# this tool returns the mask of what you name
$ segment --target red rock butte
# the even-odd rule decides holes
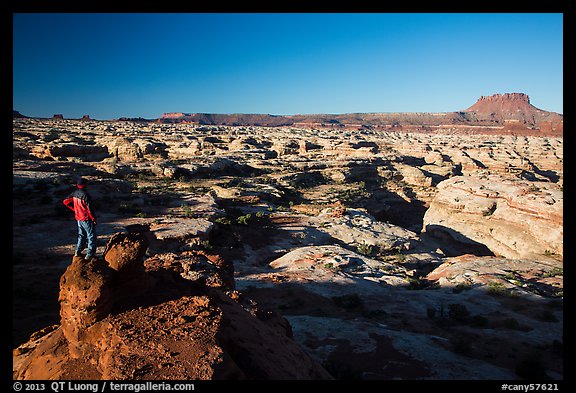
[[[478,114],[493,115],[505,118],[516,118],[520,116],[532,115],[535,112],[541,112],[541,110],[530,104],[529,96],[523,93],[508,93],[504,94],[497,94],[490,96],[481,96],[476,103],[467,109],[466,112],[474,112]]]

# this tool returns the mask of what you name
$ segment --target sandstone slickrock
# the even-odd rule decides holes
[[[338,214],[336,208],[327,208],[321,212],[316,219],[312,220],[319,230],[328,234],[346,244],[357,247],[362,246],[378,247],[381,251],[390,250],[408,250],[412,248],[417,241],[417,235],[409,230],[390,224],[379,222],[364,210],[358,209],[345,209],[342,213]]]
[[[429,233],[443,232],[464,243],[479,243],[485,245],[496,254],[511,258],[518,258],[551,254],[563,255],[563,193],[559,186],[553,183],[545,182],[535,183],[517,179],[506,179],[496,174],[486,176],[463,176],[453,177],[438,184],[438,192],[424,216],[423,230]]]
[[[505,259],[497,257],[479,257],[472,255],[464,255],[459,257],[449,258],[425,277],[436,282],[441,286],[445,286],[453,288],[470,288],[474,286],[483,287],[489,291],[499,287],[501,291],[512,290],[518,293],[534,292],[543,295],[549,295],[561,291],[563,274],[562,263],[554,260],[538,261],[526,259]]]

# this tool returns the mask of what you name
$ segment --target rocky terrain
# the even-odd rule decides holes
[[[34,340],[16,349],[14,379],[48,380],[55,379],[105,379],[109,380],[158,379],[180,380],[217,379],[333,379],[330,375],[293,341],[290,325],[280,315],[259,308],[233,289],[234,279],[223,265],[203,253],[189,252],[180,254],[176,260],[158,256],[142,261],[149,242],[140,234],[118,234],[113,236],[107,244],[102,260],[86,260],[75,256],[60,280],[60,326],[52,326],[34,334]]]
[[[563,137],[555,131],[533,130],[538,136],[506,131],[486,133],[441,129],[430,132],[413,132],[402,129],[303,128],[292,125],[269,127],[150,122],[17,118],[13,122],[13,376],[18,379],[438,379],[563,379]],[[89,263],[73,257],[77,225],[61,200],[72,191],[76,175],[86,176],[98,217],[99,260]]]

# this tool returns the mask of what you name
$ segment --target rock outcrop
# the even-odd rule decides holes
[[[60,287],[61,325],[47,328],[33,336],[31,341],[14,350],[13,379],[51,380],[56,379],[111,379],[115,380],[168,379],[186,380],[195,379],[332,379],[331,375],[307,355],[292,339],[290,325],[280,315],[265,310],[228,286],[234,279],[220,263],[207,270],[206,265],[218,259],[204,258],[203,266],[198,267],[201,256],[190,253],[171,260],[155,258],[143,263],[142,259],[147,247],[146,239],[137,234],[117,234],[110,239],[103,260],[75,258],[62,277]]]
[[[64,144],[60,143],[51,143],[53,142],[43,145],[39,145],[32,150],[32,154],[39,158],[46,159],[60,159],[74,157],[79,157],[89,161],[99,161],[109,156],[108,149],[103,146],[96,146],[73,143],[68,143]]]
[[[507,179],[497,175],[477,176],[459,176],[453,177],[438,184],[438,192],[424,216],[423,231],[434,234],[447,234],[458,241],[470,244],[483,244],[495,254],[511,258],[520,258],[551,254],[563,255],[563,192],[557,184],[546,182],[535,182]]]

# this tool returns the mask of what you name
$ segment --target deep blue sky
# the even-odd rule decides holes
[[[164,112],[249,113],[289,114],[307,113],[400,112],[444,112],[461,110],[473,105],[481,95],[514,92],[528,93],[534,106],[563,114],[563,15],[559,13],[490,13],[406,14],[394,13],[360,14],[356,13],[186,14],[141,13],[131,14],[90,13],[78,14],[24,14],[14,14],[13,83],[13,108],[28,116],[47,117],[60,113],[69,119],[87,114],[96,119],[114,119],[122,116],[156,118]]]

